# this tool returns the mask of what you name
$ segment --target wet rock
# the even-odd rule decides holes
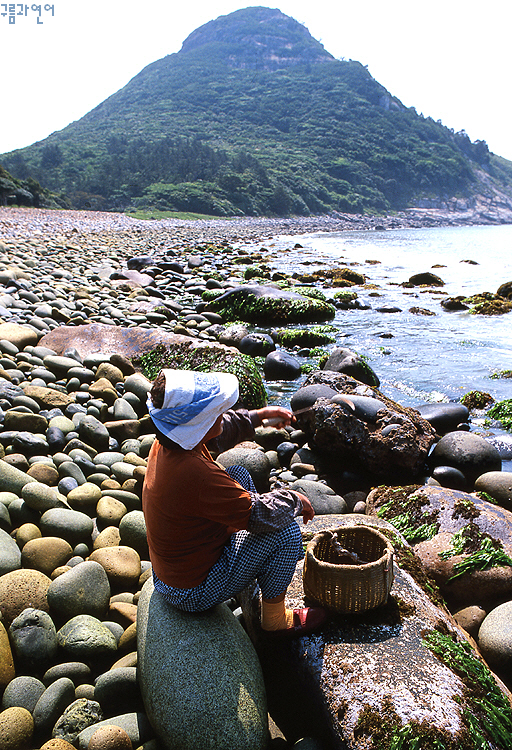
[[[512,558],[512,513],[488,502],[475,495],[451,489],[427,485],[398,488],[381,487],[371,491],[367,499],[368,515],[375,516],[379,509],[384,518],[392,523],[395,517],[402,517],[401,529],[411,541],[415,553],[420,559],[429,575],[435,580],[443,596],[452,607],[463,608],[477,603],[486,608],[512,596],[512,568],[502,560],[497,560],[492,566],[478,559],[472,563],[472,555],[483,552],[487,545],[500,549]],[[386,508],[382,507],[387,503],[391,504]]]
[[[289,381],[297,379],[301,374],[301,367],[299,361],[290,354],[281,350],[277,350],[267,354],[264,364],[264,373],[266,381],[284,380]]]
[[[473,433],[461,432],[457,431],[448,433],[437,443],[429,457],[429,465],[433,468],[440,466],[451,466],[459,470],[464,476],[469,486],[472,487],[477,478],[486,472],[501,471],[501,459],[498,450],[482,437]]]
[[[380,383],[379,379],[371,367],[356,353],[346,348],[336,348],[330,355],[324,365],[323,369],[337,372],[341,372],[352,377],[361,382],[371,386],[378,387]]]
[[[239,348],[240,343],[249,333],[249,327],[239,324],[233,324],[225,327],[219,337],[219,342],[225,345]]]
[[[441,486],[454,489],[463,490],[471,489],[468,485],[466,478],[460,470],[450,466],[437,466],[432,472],[432,478],[438,482]]]
[[[244,337],[240,342],[239,349],[242,353],[251,356],[265,356],[270,352],[275,350],[275,344],[272,338],[268,334],[256,333],[253,332]]]
[[[426,404],[416,407],[421,416],[431,424],[439,435],[443,435],[449,432],[456,430],[459,425],[468,421],[469,417],[469,410],[464,404],[448,403],[437,403],[435,404]]]
[[[444,286],[444,281],[438,276],[430,272],[425,272],[416,274],[410,277],[408,283],[413,286],[420,286],[422,285],[435,286],[439,287]]]
[[[314,298],[305,297],[295,292],[282,290],[276,287],[251,285],[242,285],[226,292],[209,303],[208,309],[219,314],[225,319],[236,319],[261,325],[324,321],[333,318],[335,313],[335,308],[326,301]]]
[[[264,750],[267,746],[268,730],[265,690],[257,657],[246,634],[226,605],[222,604],[199,616],[187,614],[169,606],[148,580],[144,586],[139,603],[138,657],[141,688],[148,716],[163,747],[171,749],[179,745],[183,750],[219,746],[240,749]],[[196,654],[202,653],[202,659],[197,661]]]
[[[335,389],[323,384],[312,384],[310,385],[306,385],[297,390],[293,395],[290,402],[291,408],[294,413],[312,407],[319,398],[323,398],[330,399],[338,393]]]
[[[308,375],[304,388],[299,390],[292,399],[291,403],[293,411],[299,411],[294,398],[311,386],[324,385],[349,398],[363,396],[369,399],[360,416],[376,418],[376,422],[367,422],[357,417],[355,412],[345,403],[333,403],[333,395],[327,400],[317,401],[313,409],[297,416],[298,424],[306,434],[310,445],[315,451],[334,462],[337,470],[344,466],[352,471],[357,468],[363,471],[369,471],[379,477],[392,477],[395,484],[399,475],[415,476],[424,471],[428,452],[435,439],[433,428],[412,409],[406,409],[379,392],[342,373],[322,371]],[[385,408],[379,408],[375,401],[383,402]],[[386,430],[392,424],[393,430]]]
[[[382,726],[382,712],[392,716],[397,727],[412,726],[408,733],[414,742],[420,731],[415,724],[419,715],[425,721],[431,738],[436,737],[439,744],[457,743],[459,729],[467,726],[466,711],[480,699],[480,683],[464,680],[443,656],[452,642],[454,652],[463,654],[476,665],[482,663],[465,634],[445,610],[435,605],[400,563],[411,559],[406,545],[388,523],[359,516],[332,517],[337,526],[365,524],[387,532],[395,549],[394,583],[387,603],[372,611],[346,616],[332,614],[325,625],[310,636],[288,644],[271,645],[256,641],[268,688],[270,714],[279,716],[282,731],[295,737],[311,736],[317,738],[323,747],[343,747],[360,748],[380,743],[376,730]],[[303,606],[302,567],[300,562],[285,600],[288,607]],[[243,605],[245,621],[256,640],[258,632],[253,629],[257,601],[249,595]],[[286,713],[285,703],[291,701],[294,708],[292,715]],[[501,687],[489,672],[497,696]],[[481,722],[478,729],[485,731]]]

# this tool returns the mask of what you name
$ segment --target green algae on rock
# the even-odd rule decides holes
[[[330,334],[338,330],[333,326],[313,326],[308,329],[301,328],[293,329],[280,329],[275,332],[275,340],[281,345],[287,348],[292,348],[293,346],[308,347],[313,347],[335,342],[335,338]]]
[[[209,310],[218,313],[226,320],[230,321],[237,320],[264,325],[280,323],[295,323],[325,321],[333,318],[335,314],[335,308],[323,298],[319,298],[322,293],[306,296],[301,292],[283,290],[271,286],[243,285],[230,290],[210,301],[208,305]],[[319,290],[307,290],[315,292]]]
[[[503,428],[509,431],[512,431],[512,399],[506,399],[497,403],[487,412],[487,416],[502,423]]]
[[[485,408],[494,402],[494,398],[488,393],[479,391],[470,391],[463,396],[460,400],[462,404],[471,410],[475,409],[479,410]]]
[[[150,380],[154,380],[161,369],[166,368],[190,370],[195,370],[203,372],[217,371],[228,372],[237,376],[239,380],[240,392],[238,406],[251,409],[260,408],[266,405],[266,393],[260,371],[251,357],[240,353],[234,349],[220,345],[196,346],[190,341],[185,340],[181,346],[174,346],[167,349],[164,345],[160,345],[148,353],[141,356],[138,361],[145,376]]]

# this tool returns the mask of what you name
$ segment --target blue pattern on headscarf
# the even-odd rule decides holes
[[[190,403],[174,407],[162,409],[158,411],[158,419],[174,425],[181,425],[189,422],[202,412],[218,395],[220,391],[220,386],[217,376],[209,373],[194,373],[194,394]]]

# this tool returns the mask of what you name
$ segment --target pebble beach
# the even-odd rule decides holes
[[[0,432],[0,649],[0,690],[3,694],[0,717],[0,747],[4,750],[94,750],[105,748],[161,750],[145,714],[137,677],[136,624],[138,596],[151,573],[140,497],[147,459],[153,438],[144,408],[149,382],[133,368],[130,357],[97,351],[92,341],[88,355],[77,356],[71,336],[67,350],[57,352],[41,340],[59,328],[93,324],[177,334],[214,342],[218,315],[203,313],[200,296],[205,289],[234,286],[243,280],[245,247],[271,241],[272,237],[305,233],[471,224],[504,220],[468,211],[457,213],[418,209],[388,217],[349,216],[280,219],[140,220],[119,214],[0,207],[0,410],[3,428]],[[140,255],[165,259],[164,273],[155,276],[127,268],[127,261]],[[353,493],[351,506],[344,501],[334,513],[364,512],[364,495]],[[272,437],[261,442],[276,477],[280,471]],[[314,470],[305,457],[295,476],[283,472],[284,481],[310,476]],[[269,747],[289,747],[276,731]]]

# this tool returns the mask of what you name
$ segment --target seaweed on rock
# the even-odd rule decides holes
[[[151,380],[155,379],[160,369],[165,368],[195,370],[203,372],[218,371],[231,373],[238,377],[240,388],[240,395],[238,406],[252,409],[264,407],[267,401],[266,393],[261,374],[252,357],[236,352],[233,348],[209,346],[195,347],[191,345],[175,347],[171,350],[162,345],[140,357],[140,361],[143,374]]]
[[[209,310],[219,314],[227,321],[238,320],[265,325],[270,325],[278,323],[295,323],[325,321],[333,318],[335,314],[335,309],[325,298],[319,290],[312,289],[290,292],[282,291],[273,287],[262,287],[242,286],[224,293],[209,302]]]

